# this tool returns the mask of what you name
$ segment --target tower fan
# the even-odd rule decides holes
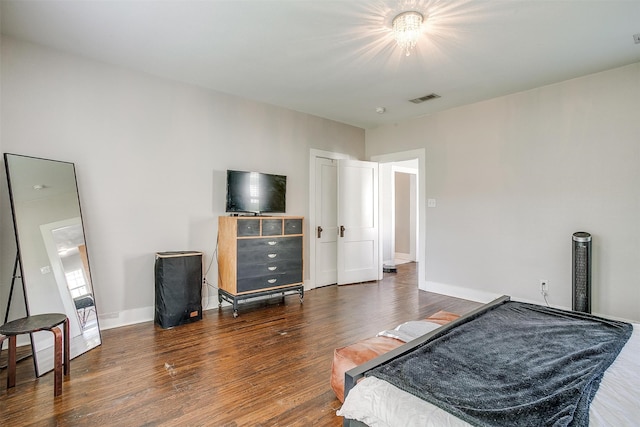
[[[591,313],[591,258],[592,248],[591,235],[586,232],[577,232],[573,234],[572,243],[573,243],[572,258],[572,289],[573,293],[572,298],[572,310],[587,313]]]

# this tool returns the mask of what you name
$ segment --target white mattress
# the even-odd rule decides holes
[[[341,409],[337,411],[337,415],[363,422],[371,427],[469,427],[469,424],[430,403],[403,391],[375,377],[367,377],[358,383],[356,387],[350,391]],[[631,426],[640,425],[640,403],[637,398],[640,387],[640,324],[633,324],[633,334],[616,359],[605,373],[597,393],[590,406],[590,427]]]

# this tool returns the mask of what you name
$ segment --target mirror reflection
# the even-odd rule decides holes
[[[5,160],[16,233],[23,287],[29,315],[60,312],[66,314],[70,322],[70,349],[72,358],[77,356],[100,344],[101,342],[79,200],[74,164],[70,163],[5,153]],[[34,359],[37,376],[53,369],[53,352],[48,348],[53,346],[53,340],[50,333],[40,332],[33,335]]]

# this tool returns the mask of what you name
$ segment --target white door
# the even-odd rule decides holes
[[[339,160],[337,178],[338,196],[337,208],[338,212],[337,267],[338,284],[344,284],[378,280],[378,163],[350,160]]]
[[[316,184],[315,193],[316,200],[315,209],[316,228],[312,237],[315,241],[315,266],[316,276],[315,280],[316,286],[323,286],[337,283],[337,212],[337,160],[317,157],[315,161]]]

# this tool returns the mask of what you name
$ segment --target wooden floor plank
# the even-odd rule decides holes
[[[103,331],[103,345],[71,361],[71,377],[64,380],[62,397],[53,398],[53,373],[34,379],[32,360],[28,359],[18,364],[17,387],[6,391],[6,368],[0,374],[0,418],[2,425],[19,426],[341,426],[341,419],[334,415],[340,405],[329,385],[330,368],[334,348],[344,346],[409,320],[424,318],[442,309],[464,315],[481,304],[417,290],[417,264],[398,265],[398,272],[385,274],[385,280],[346,286],[330,286],[306,292],[303,304],[294,296],[240,304],[238,319],[233,317],[231,307],[206,311],[201,321],[165,330],[150,322]]]

